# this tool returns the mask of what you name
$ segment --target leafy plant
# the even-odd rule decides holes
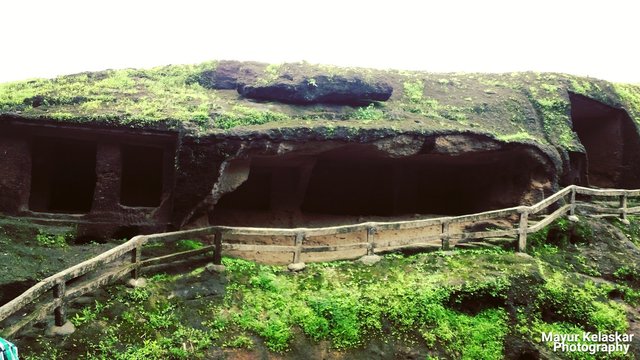
[[[83,308],[80,312],[75,314],[71,319],[71,321],[75,326],[79,326],[83,324],[92,322],[96,320],[98,316],[109,304],[107,303],[102,303],[96,300],[93,307],[89,306]]]
[[[405,96],[409,99],[410,102],[417,103],[421,102],[423,98],[424,87],[424,83],[420,80],[416,80],[414,81],[407,81],[403,83],[404,91]]]
[[[184,240],[180,240],[176,242],[176,247],[180,250],[184,251],[191,250],[196,250],[201,248],[204,246],[202,242],[202,241],[197,240],[185,239]]]
[[[57,234],[49,233],[43,230],[39,230],[35,238],[38,244],[42,246],[49,247],[64,247],[68,246],[67,240],[73,235],[68,233],[64,234]]]
[[[349,116],[350,119],[363,120],[367,121],[383,119],[384,115],[383,111],[379,109],[372,103],[365,107],[359,107],[353,112]]]
[[[640,279],[640,275],[638,273],[636,269],[628,266],[623,266],[619,268],[613,273],[614,277],[615,277],[621,280],[629,280],[631,281]]]

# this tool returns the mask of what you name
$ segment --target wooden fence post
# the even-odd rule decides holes
[[[374,237],[376,232],[376,228],[372,226],[368,226],[367,229],[367,255],[374,255]]]
[[[575,206],[576,194],[576,190],[575,186],[574,186],[571,191],[570,204],[570,210],[569,214],[570,216],[574,216],[575,215],[575,211],[576,205]]]
[[[520,212],[520,219],[518,232],[519,236],[518,243],[518,252],[525,252],[526,250],[527,241],[528,221],[528,217],[529,213],[528,209],[525,209]]]
[[[449,224],[448,220],[446,220],[442,222],[441,230],[441,234],[442,250],[446,251],[450,249]]]
[[[133,280],[138,279],[140,271],[140,267],[141,255],[142,248],[140,242],[138,242],[131,252],[131,263],[135,265],[134,266],[133,270],[131,272],[131,276]]]
[[[215,232],[214,237],[214,248],[213,263],[216,265],[221,265],[222,263],[222,253],[221,255],[222,247],[222,232],[218,230],[218,231]]]
[[[297,233],[295,236],[295,242],[296,250],[295,248],[293,263],[299,263],[300,261],[302,249],[303,242],[306,235],[303,233]]]
[[[61,327],[67,322],[66,315],[64,300],[66,289],[66,285],[64,280],[63,280],[55,284],[53,291],[55,300],[59,301],[59,305],[54,310],[55,326]]]
[[[620,219],[621,219],[626,222],[627,220],[627,207],[628,197],[626,192],[625,194],[620,196],[620,206],[621,210]]]

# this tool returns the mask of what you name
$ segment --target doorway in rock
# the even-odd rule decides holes
[[[29,206],[32,211],[45,212],[76,213],[87,213],[91,209],[96,183],[96,143],[92,142],[70,139],[35,137],[32,142],[31,151],[32,166],[31,177],[31,186]]]
[[[582,95],[570,93],[572,122],[574,130],[577,134],[586,151],[586,158],[585,177],[589,185],[606,188],[635,188],[640,187],[640,138],[636,126],[626,111],[612,107]]]
[[[325,226],[374,220],[385,221],[409,219],[426,215],[459,215],[518,205],[535,181],[543,183],[547,176],[539,162],[525,148],[479,152],[455,155],[427,154],[396,158],[390,157],[372,147],[365,145],[349,145],[334,150],[312,155],[257,156],[252,158],[247,179],[233,191],[221,197],[214,209],[215,222],[222,225],[291,227],[300,226]]]

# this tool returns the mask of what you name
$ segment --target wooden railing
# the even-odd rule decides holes
[[[461,216],[390,222],[368,222],[360,224],[319,228],[298,228],[292,229],[213,226],[204,228],[149,235],[136,236],[128,241],[97,256],[44,279],[11,301],[0,307],[0,323],[3,336],[10,337],[30,322],[43,319],[53,311],[55,326],[61,326],[67,322],[65,311],[66,304],[76,298],[129,275],[132,279],[138,279],[142,268],[186,259],[213,252],[212,263],[221,264],[221,255],[223,250],[233,255],[252,258],[258,253],[270,253],[269,259],[261,255],[258,259],[273,263],[306,262],[347,259],[405,248],[428,249],[447,249],[479,239],[486,239],[510,237],[517,239],[517,251],[526,251],[527,235],[540,230],[561,216],[575,214],[578,208],[607,216],[618,216],[626,221],[627,214],[640,213],[640,206],[628,207],[628,198],[640,197],[640,190],[603,190],[586,188],[573,185],[563,189],[533,206],[522,206]],[[204,239],[208,245],[203,248],[143,259],[142,254],[144,245],[158,242],[167,243],[194,238]],[[616,201],[593,201],[600,198],[609,199],[613,197]],[[585,201],[579,201],[576,195],[581,195]]]

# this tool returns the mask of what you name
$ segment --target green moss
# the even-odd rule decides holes
[[[209,118],[209,112],[218,108],[217,99],[214,94],[203,88],[192,79],[205,69],[215,68],[215,63],[208,62],[197,65],[179,65],[160,67],[144,70],[124,69],[64,76],[48,80],[40,79],[29,81],[0,84],[0,111],[17,111],[36,114],[45,113],[52,108],[56,110],[48,113],[47,117],[66,121],[75,119],[98,120],[109,118],[116,118],[124,122],[141,121],[145,122],[169,119],[175,119],[183,121],[199,121],[204,117]]]
[[[640,85],[613,83],[613,87],[615,91],[620,97],[625,107],[637,124],[640,124]]]
[[[587,96],[591,93],[593,92],[594,88],[592,84],[588,81],[580,79],[572,78],[570,80],[570,90],[576,93]]]
[[[167,296],[174,289],[171,283],[211,277],[200,271],[170,279],[160,276],[143,289],[111,288],[112,298],[85,308],[73,316],[79,329],[72,336],[75,351],[87,352],[86,358],[134,358],[141,355],[150,358],[199,358],[212,346],[250,348],[263,344],[272,351],[286,352],[295,336],[305,336],[314,341],[329,341],[335,349],[353,349],[361,346],[374,337],[386,339],[407,339],[408,334],[419,337],[431,356],[461,359],[502,359],[507,336],[520,336],[526,341],[541,343],[541,332],[626,331],[628,327],[624,307],[606,298],[610,288],[577,278],[540,261],[534,261],[505,251],[483,250],[479,251],[460,251],[453,254],[438,252],[407,257],[395,254],[386,255],[383,261],[371,267],[349,262],[340,262],[309,264],[304,272],[292,274],[279,267],[262,265],[239,259],[223,258],[226,269],[226,287],[223,299],[169,300]],[[33,348],[25,348],[32,356],[48,349],[50,340]],[[484,304],[478,311],[468,311],[467,304]],[[528,299],[524,302],[508,303],[513,296]],[[506,311],[507,305],[513,308],[515,318]],[[98,337],[82,337],[97,331]],[[108,317],[110,322],[91,321]],[[543,321],[543,315],[557,319]],[[59,358],[64,358],[65,350],[59,352]]]
[[[514,134],[502,135],[495,137],[499,140],[507,142],[515,142],[527,140],[536,140],[536,138],[532,136],[532,135],[525,131],[522,131]]]
[[[608,83],[592,79],[559,74],[534,73],[482,74],[435,74],[411,71],[390,71],[339,67],[304,63],[263,65],[247,64],[259,74],[255,80],[259,83],[272,83],[284,75],[307,79],[308,86],[316,86],[317,76],[356,76],[367,81],[386,82],[394,87],[394,96],[384,103],[384,108],[378,105],[352,109],[345,105],[318,104],[309,106],[276,103],[258,104],[238,96],[236,91],[204,88],[202,73],[217,68],[216,61],[194,65],[174,65],[143,70],[133,69],[113,70],[64,76],[53,79],[38,79],[0,84],[0,113],[13,113],[26,118],[49,119],[70,122],[99,122],[137,126],[157,126],[182,127],[198,133],[229,129],[238,126],[285,126],[311,126],[308,121],[344,119],[361,120],[353,127],[358,131],[365,125],[379,119],[393,120],[393,124],[384,127],[393,131],[446,129],[469,130],[500,135],[507,141],[521,141],[527,133],[534,139],[567,149],[579,148],[578,139],[572,131],[567,91],[573,91],[614,106],[624,105],[636,121],[640,121],[640,88],[635,85]]]
[[[237,126],[256,125],[260,125],[277,121],[284,121],[290,119],[287,115],[266,110],[260,110],[240,105],[236,105],[230,111],[226,111],[214,118],[214,126],[221,129],[229,129]]]
[[[568,100],[558,97],[543,97],[537,94],[537,92],[531,92],[531,100],[541,116],[543,121],[543,128],[546,136],[553,143],[558,143],[568,149],[573,149],[578,141],[576,136],[571,127],[571,123],[569,115],[570,111],[570,106]]]

